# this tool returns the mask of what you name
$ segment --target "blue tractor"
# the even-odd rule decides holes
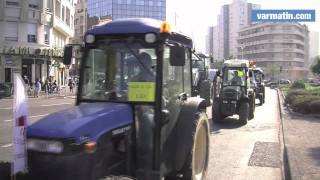
[[[68,179],[87,180],[113,176],[124,176],[141,180],[180,179],[190,179],[201,180],[205,179],[208,166],[209,148],[209,125],[206,113],[206,104],[204,99],[191,96],[192,84],[192,51],[193,43],[191,39],[183,34],[172,31],[169,23],[151,19],[128,19],[116,20],[104,25],[96,27],[87,31],[84,38],[85,44],[82,50],[80,77],[75,107],[51,114],[28,127],[27,134],[28,164],[32,179]],[[75,45],[67,45],[64,50],[64,61],[66,65],[70,64]]]

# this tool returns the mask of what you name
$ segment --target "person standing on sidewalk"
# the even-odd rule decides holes
[[[69,86],[70,93],[73,93],[74,83],[72,79],[70,79],[69,82],[68,86]]]
[[[37,97],[38,99],[39,95],[41,88],[41,83],[37,77],[35,84],[35,88],[34,95],[35,99]]]

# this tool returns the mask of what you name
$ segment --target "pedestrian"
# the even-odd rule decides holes
[[[31,95],[30,88],[31,90],[30,86],[30,82],[27,76],[25,74],[24,76],[24,80],[23,78],[25,85],[25,86],[27,90],[27,94],[30,95]]]
[[[69,86],[70,93],[73,93],[74,83],[72,79],[70,79],[69,82],[68,86]]]
[[[35,99],[37,97],[38,99],[39,95],[41,88],[41,83],[39,79],[37,78],[35,83],[34,94]]]

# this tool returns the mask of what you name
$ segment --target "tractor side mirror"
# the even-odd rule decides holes
[[[66,45],[64,48],[64,50],[63,63],[66,65],[70,65],[71,63],[72,56],[73,52],[73,47],[71,46]]]
[[[161,114],[162,118],[161,124],[164,125],[168,123],[170,119],[169,116],[170,118],[170,114],[169,110],[165,109],[164,109],[161,111],[162,115]]]
[[[175,46],[171,46],[173,47],[170,47],[170,65],[173,66],[184,66],[185,64],[185,59],[186,53],[184,47]]]

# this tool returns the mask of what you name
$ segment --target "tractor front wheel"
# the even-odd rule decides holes
[[[209,124],[207,117],[205,113],[201,112],[196,120],[195,120],[193,128],[193,129],[189,132],[193,134],[192,143],[193,141],[192,146],[187,160],[182,173],[183,177],[183,179],[188,180],[203,180],[207,179],[205,177],[208,169],[209,151],[209,136],[210,138],[209,131],[210,131]]]

